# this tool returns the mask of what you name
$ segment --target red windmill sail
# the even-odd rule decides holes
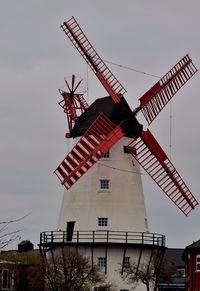
[[[62,26],[61,26],[66,35],[67,35],[73,44],[94,72],[111,97],[112,97],[115,102],[120,102],[120,96],[125,94],[126,90],[112,73],[110,70],[100,57],[85,35],[74,17],[69,20],[64,22]]]
[[[149,90],[140,98],[139,97],[141,110],[149,125],[165,106],[178,91],[197,71],[197,70],[189,56],[190,55],[186,55],[166,74]]]
[[[127,146],[128,150],[139,163],[143,168],[163,191],[175,204],[185,215],[189,215],[187,214],[198,205],[198,203],[187,186],[186,185],[173,165],[170,161],[165,153],[158,143],[149,130],[142,132],[140,138],[138,138],[136,142],[134,141]]]
[[[73,148],[68,154],[55,171],[56,174],[61,181],[65,186],[68,189],[100,159],[102,155],[106,153],[124,134],[120,127],[116,127],[102,112],[98,117],[84,134]]]

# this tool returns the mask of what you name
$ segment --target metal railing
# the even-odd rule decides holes
[[[142,244],[158,246],[165,246],[165,236],[160,234],[155,233],[143,232],[136,232],[114,231],[104,231],[99,230],[95,231],[73,231],[73,235],[71,240],[67,240],[67,231],[48,231],[40,233],[40,244],[44,245],[45,244],[68,243],[113,243]]]

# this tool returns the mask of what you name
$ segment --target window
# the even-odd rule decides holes
[[[185,270],[186,269],[182,268],[177,267],[177,275],[180,277],[185,277]]]
[[[101,179],[100,182],[100,189],[109,189],[109,182],[111,182],[107,179]]]
[[[124,267],[129,267],[130,265],[130,257],[124,257]]]
[[[196,271],[200,271],[200,255],[197,255],[196,258]]]
[[[136,155],[136,149],[134,147],[130,147],[130,149],[128,146],[124,146],[123,150],[124,148],[124,153],[130,154],[131,153],[134,155]]]
[[[98,266],[101,267],[106,267],[106,258],[104,257],[98,257]]]
[[[98,226],[108,226],[108,218],[103,217],[99,217],[101,218],[98,218]]]
[[[2,272],[2,290],[11,290],[13,289],[12,278],[12,271],[11,271],[8,269],[3,269]]]
[[[101,158],[106,159],[106,158],[110,158],[110,152],[108,151],[104,154],[102,154]]]

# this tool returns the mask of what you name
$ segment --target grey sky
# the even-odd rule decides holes
[[[1,98],[0,115],[0,131],[1,135],[0,152],[0,221],[8,219],[18,218],[28,213],[32,213],[16,227],[23,228],[21,239],[29,239],[36,245],[39,241],[39,233],[46,230],[55,230],[62,197],[63,189],[53,172],[67,152],[67,141],[64,136],[67,127],[65,117],[57,104],[60,100],[57,88],[64,89],[64,78],[74,73],[84,79],[83,85],[86,89],[87,66],[59,27],[63,21],[75,16],[88,37],[103,59],[159,76],[163,75],[188,52],[196,65],[200,69],[200,39],[199,34],[200,20],[199,16],[200,4],[199,0],[139,1],[132,0],[118,1],[114,0],[58,1],[49,0],[43,1],[33,0],[0,1],[0,34],[1,38],[0,51],[0,94]],[[199,185],[200,176],[199,171],[200,160],[199,149],[200,145],[199,126],[199,84],[200,76],[198,72],[179,92],[173,99],[172,108],[172,161],[184,180],[200,202]],[[167,245],[173,247],[183,247],[195,240],[200,239],[199,223],[200,206],[186,219],[145,174],[143,179],[150,231],[165,234],[167,239]],[[127,90],[126,99],[133,108],[138,105],[138,98],[158,80],[149,76],[115,66],[108,65]],[[168,105],[151,126],[151,130],[165,150],[169,153],[170,135],[170,114]],[[88,86],[89,90],[86,96],[89,103],[107,94],[89,70]]]

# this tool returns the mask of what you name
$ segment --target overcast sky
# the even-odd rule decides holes
[[[161,77],[188,52],[196,66],[200,68],[200,15],[200,0],[170,0],[166,1],[152,0],[127,0],[75,1],[31,0],[5,1],[1,0],[0,15],[0,96],[1,100],[0,111],[0,221],[18,218],[30,213],[28,217],[15,225],[16,229],[21,229],[21,239],[30,239],[36,246],[39,241],[39,232],[56,229],[62,197],[63,189],[53,172],[68,150],[67,141],[64,137],[67,127],[65,116],[57,103],[61,100],[57,89],[64,89],[64,78],[74,74],[84,79],[82,88],[89,89],[85,97],[90,104],[97,98],[108,95],[89,70],[87,83],[87,66],[60,28],[63,21],[75,17],[100,55],[105,60]],[[200,177],[199,167],[200,163],[199,109],[200,103],[199,87],[200,81],[199,71],[173,98],[172,109],[171,153],[173,163],[195,196],[200,201],[199,185]],[[143,181],[150,231],[166,235],[167,247],[183,247],[200,238],[200,206],[186,218],[147,176],[143,175]],[[110,68],[127,90],[126,99],[133,108],[138,105],[138,98],[158,80],[158,78],[109,64]],[[167,106],[151,126],[152,132],[168,154],[170,154],[170,106]]]

